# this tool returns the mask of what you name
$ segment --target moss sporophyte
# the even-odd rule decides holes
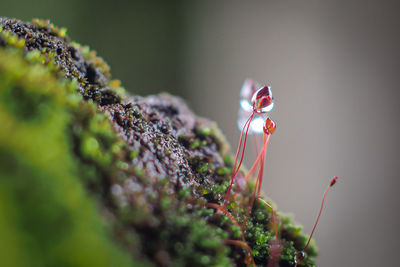
[[[245,234],[249,217],[252,211],[255,200],[260,201],[271,210],[271,223],[275,238],[270,241],[270,249],[268,267],[274,267],[279,266],[279,261],[281,254],[281,247],[279,239],[279,218],[275,210],[270,204],[260,197],[266,151],[272,134],[276,129],[276,123],[267,115],[273,109],[274,105],[271,87],[267,86],[262,86],[250,79],[246,79],[241,90],[241,95],[238,124],[241,133],[232,171],[231,180],[221,205],[214,203],[207,203],[206,206],[215,209],[222,214],[228,217],[234,224],[238,226],[241,232],[241,240],[227,240],[226,243],[242,247],[247,251],[246,260],[246,265],[256,265],[252,253],[250,246],[246,243]],[[245,177],[247,183],[254,173],[258,169],[252,195],[249,202],[245,216],[242,223],[239,223],[237,219],[232,215],[227,207],[230,201],[231,192],[240,169],[244,157],[248,133],[253,134],[253,138],[256,140],[255,134],[263,133],[263,143],[255,161]],[[330,182],[323,196],[320,209],[315,224],[304,248],[294,257],[293,262],[295,267],[301,264],[305,257],[305,252],[309,246],[322,212],[326,195],[329,190],[337,181],[338,177],[336,175]]]
[[[235,157],[231,157],[226,140],[214,122],[194,115],[181,99],[167,94],[152,95],[145,97],[128,95],[118,80],[112,80],[109,66],[89,48],[70,41],[65,29],[56,27],[48,21],[23,22],[15,19],[0,18],[0,198],[0,244],[12,251],[0,255],[3,262],[19,266],[45,265],[68,266],[244,266],[315,266],[316,249],[311,240],[321,214],[326,195],[338,178],[332,179],[324,195],[316,222],[309,238],[301,234],[301,227],[293,225],[291,218],[278,212],[271,202],[263,200],[261,193],[265,156],[270,139],[277,126],[268,114],[274,107],[271,89],[247,79],[242,88],[238,123],[241,134]],[[241,171],[248,135],[256,142],[255,134],[263,134],[262,143],[257,149],[255,160],[248,172]],[[22,246],[14,240],[31,240]]]

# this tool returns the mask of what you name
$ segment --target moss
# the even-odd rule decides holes
[[[229,218],[204,207],[207,202],[220,203],[229,184],[232,166],[232,160],[226,140],[216,125],[208,120],[196,117],[179,98],[164,94],[148,97],[128,96],[118,80],[112,80],[109,66],[89,48],[70,41],[65,29],[57,27],[46,21],[35,20],[31,24],[0,17],[0,120],[2,127],[0,134],[0,233],[3,237],[0,242],[0,255],[5,262],[12,262],[17,266],[30,265],[89,265],[122,266],[159,265],[184,266],[189,263],[195,266],[215,266],[244,265],[246,252],[241,248],[223,245],[226,239],[240,239],[241,231]],[[257,202],[251,213],[245,236],[257,264],[264,265],[268,262],[271,242],[274,236],[271,231],[271,211],[264,204]],[[293,266],[294,257],[305,244],[306,238],[288,217],[282,217],[280,266]],[[230,211],[240,222],[244,220],[253,184],[249,188],[239,189],[228,206]],[[312,257],[316,255],[315,248],[311,246],[301,266],[313,266]]]
[[[123,253],[107,234],[109,227],[98,217],[98,206],[86,195],[79,179],[84,177],[77,172],[76,165],[70,151],[69,142],[66,132],[68,125],[73,119],[67,110],[71,108],[65,97],[66,88],[60,84],[40,65],[27,63],[17,51],[7,51],[0,49],[0,120],[2,124],[2,130],[0,134],[0,190],[1,194],[0,209],[1,216],[0,229],[1,234],[0,251],[2,262],[7,266],[32,266],[55,265],[85,266],[93,264],[100,266],[108,266],[112,265],[131,266],[131,260],[127,253]],[[33,105],[29,100],[34,101],[41,100]],[[9,103],[20,107],[11,107]],[[32,108],[33,114],[27,113]],[[19,97],[23,94],[30,97]]]

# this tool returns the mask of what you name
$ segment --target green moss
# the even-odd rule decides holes
[[[79,180],[79,175],[69,147],[69,140],[66,133],[68,125],[73,119],[69,113],[69,106],[64,95],[67,90],[52,77],[42,65],[30,64],[23,60],[20,53],[0,49],[0,119],[2,126],[0,133],[0,196],[0,233],[1,237],[0,252],[4,266],[41,266],[46,265],[85,266],[91,265],[102,266],[131,266],[130,257],[121,251],[111,238],[109,229],[98,216],[97,208],[87,195]]]
[[[193,150],[196,149],[200,147],[200,141],[197,139],[195,139],[191,145],[191,147],[189,147]]]

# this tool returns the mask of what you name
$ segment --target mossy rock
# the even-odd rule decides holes
[[[112,80],[108,65],[89,48],[70,41],[65,29],[56,27],[48,22],[38,20],[28,23],[13,19],[0,18],[0,246],[1,266],[242,266],[248,263],[246,250],[239,246],[227,245],[226,240],[237,240],[242,233],[231,219],[206,207],[207,203],[220,203],[229,184],[232,166],[232,160],[226,141],[214,122],[194,116],[181,99],[165,94],[142,97],[128,95],[117,80]],[[256,200],[245,233],[246,242],[251,248],[255,262],[262,267],[268,264],[274,234],[271,228],[271,212],[265,204]],[[297,254],[304,247],[307,237],[301,234],[301,228],[292,224],[290,218],[281,215],[280,242],[280,266],[293,266]],[[247,187],[234,193],[229,209],[239,222],[244,220],[253,183]],[[310,246],[300,266],[314,266],[315,246]]]

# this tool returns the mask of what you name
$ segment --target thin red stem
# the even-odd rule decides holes
[[[317,226],[323,209],[326,196],[331,187],[337,182],[338,178],[337,176],[336,176],[331,179],[329,184],[325,191],[321,202],[321,206],[315,223],[313,227],[312,231],[309,237],[306,245],[303,250],[303,252],[306,251],[309,245],[313,235],[315,231]],[[295,262],[295,267],[297,267],[297,265],[301,263],[302,259],[302,258]]]
[[[265,152],[268,145],[270,139],[270,135],[263,134],[263,147],[257,159],[249,173],[246,177],[246,181],[248,178],[256,168],[257,164],[260,163],[260,166],[256,181],[249,208],[247,212],[245,222],[244,220],[243,227],[245,228],[253,207],[256,196],[257,194],[257,199],[259,199],[261,188],[263,178],[263,174],[265,158]]]
[[[258,165],[258,164],[262,158],[268,146],[270,138],[271,135],[268,135],[266,141],[263,141],[263,147],[258,155],[257,159],[256,159],[247,175],[246,176],[246,181],[250,178],[256,169]]]
[[[238,166],[237,166],[236,170],[234,174],[234,176],[236,176],[238,172],[243,161],[245,151],[247,140],[248,133],[250,126],[252,120],[254,116],[254,114],[253,112],[249,119],[249,122],[246,129],[245,137],[244,141],[243,148],[240,161]]]
[[[243,223],[243,228],[246,229],[247,223],[251,213],[255,198],[256,192],[257,190],[256,189],[258,185],[259,181],[259,179],[257,179],[256,182],[250,202],[249,209],[247,210],[246,217]]]
[[[253,138],[254,151],[256,156],[257,156],[259,151],[258,150],[258,139],[257,141],[258,137],[257,139],[258,136],[254,134],[253,133],[252,140]]]
[[[242,144],[243,134],[244,133],[247,126],[250,122],[251,115],[246,121],[244,125],[243,126],[240,137],[239,142],[236,153],[235,158],[233,169],[233,172],[235,172],[240,151],[241,151]]]
[[[257,198],[258,200],[260,195],[261,189],[263,178],[264,169],[265,159],[265,152],[264,155],[262,159],[260,168],[258,177],[259,181],[257,191]]]
[[[225,195],[223,203],[225,203],[230,194],[231,189],[233,185],[235,176],[234,175],[236,168],[237,163],[239,154],[241,149],[242,143],[242,141],[244,130],[247,124],[249,123],[250,117],[249,118],[245,123],[242,129],[239,141],[238,147],[236,152],[235,159],[232,172],[230,184]]]
[[[304,249],[302,250],[304,251],[308,248],[309,244],[317,226],[323,209],[326,196],[329,190],[336,182],[338,178],[337,176],[336,176],[332,178],[328,186],[325,191],[321,202],[321,206],[315,223],[313,227],[312,231],[310,235],[307,243]]]
[[[254,112],[253,112],[244,125],[240,136],[239,143],[235,157],[235,160],[232,172],[231,180],[223,201],[224,206],[228,205],[227,204],[227,200],[229,196],[234,183],[234,180],[239,170],[242,163],[246,146],[248,131],[252,120],[254,116]],[[241,159],[239,163],[239,165],[237,165],[238,158],[241,150],[242,150]],[[243,145],[243,150],[241,149],[242,147],[243,134],[245,131],[245,135]]]
[[[244,241],[244,235],[243,230],[241,226],[232,214],[225,208],[215,203],[207,203],[206,206],[207,207],[215,209],[221,212],[230,218],[234,224],[240,228],[242,234],[242,238]]]

